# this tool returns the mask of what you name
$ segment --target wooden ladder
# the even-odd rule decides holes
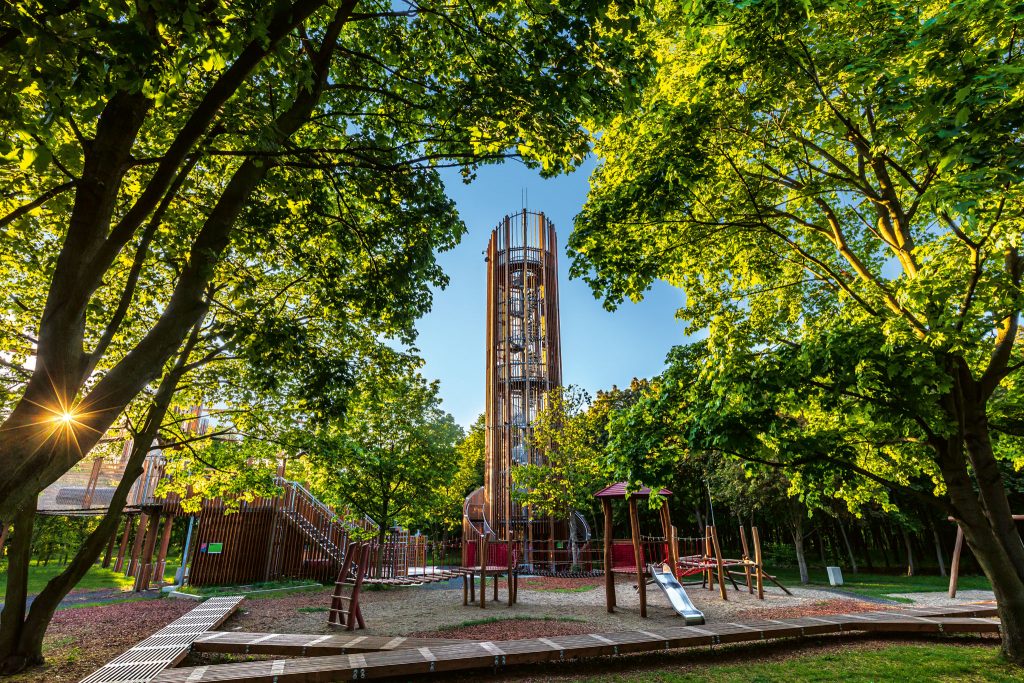
[[[365,629],[365,624],[359,604],[359,594],[366,570],[367,560],[369,556],[369,543],[358,543],[354,542],[349,544],[341,569],[337,578],[332,596],[328,619],[329,625],[351,631],[355,629],[357,624],[359,629]],[[350,588],[349,595],[344,595],[346,588]]]

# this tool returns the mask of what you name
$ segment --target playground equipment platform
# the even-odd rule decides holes
[[[163,670],[152,679],[156,683],[203,683],[233,681],[261,681],[283,683],[320,682],[421,674],[445,671],[501,668],[505,666],[591,657],[783,638],[859,632],[914,633],[999,633],[999,626],[994,605],[970,605],[945,608],[924,608],[741,623],[724,623],[583,635],[503,641],[462,641],[456,644],[420,645],[413,639],[387,639],[392,649],[374,652],[260,661]],[[253,647],[282,638],[306,638],[307,653],[317,637],[243,634],[253,655],[259,652]],[[224,637],[204,639],[195,649],[211,647]],[[322,643],[339,636],[319,636]],[[356,636],[345,647],[354,647]],[[358,642],[369,644],[369,636]]]

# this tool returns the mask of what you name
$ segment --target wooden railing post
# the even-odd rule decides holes
[[[756,571],[756,581],[758,600],[764,600],[763,581],[764,573],[762,553],[758,530],[756,526],[752,526],[751,530],[754,547]]]

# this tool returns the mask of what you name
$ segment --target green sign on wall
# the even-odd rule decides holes
[[[210,554],[221,554],[223,550],[223,543],[212,543],[212,542],[208,544],[207,552]]]

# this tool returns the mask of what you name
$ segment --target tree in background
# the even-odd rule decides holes
[[[595,505],[593,493],[608,482],[609,476],[603,457],[604,422],[589,413],[590,397],[577,386],[553,388],[545,397],[544,405],[533,424],[531,442],[542,454],[544,464],[525,464],[512,468],[513,501],[530,507],[534,515],[555,517],[567,521],[573,566],[579,566],[579,526],[576,512],[587,513],[592,511]]]
[[[415,528],[434,519],[444,502],[443,487],[455,478],[459,465],[456,445],[464,434],[451,416],[442,410],[436,381],[428,382],[417,371],[417,364],[398,357],[394,363],[369,369],[361,375],[344,419],[327,426],[317,434],[309,449],[307,477],[312,487],[330,503],[371,519],[378,526],[378,541],[382,548],[390,530],[397,525]],[[378,555],[378,570],[383,560],[383,553]]]
[[[1024,15],[1010,2],[923,3],[846,1],[737,3],[712,1],[663,5],[649,30],[658,68],[636,107],[624,109],[611,125],[596,127],[599,164],[570,242],[574,274],[584,275],[611,308],[627,297],[640,298],[655,278],[683,288],[687,303],[680,313],[693,330],[707,328],[709,341],[693,364],[702,389],[687,406],[685,441],[788,470],[803,496],[842,496],[854,505],[896,489],[957,519],[997,596],[1005,656],[1024,664],[1024,541],[1013,523],[1001,460],[1023,463],[1019,426],[1021,347],[1017,344],[1021,306],[1024,153],[1019,122],[1024,118]]]
[[[430,528],[439,530],[444,534],[456,531],[461,528],[466,497],[474,490],[483,485],[483,474],[486,446],[486,435],[485,416],[481,413],[455,446],[457,466],[452,480],[439,483],[437,492],[438,502],[436,509],[429,510],[423,521]]]

